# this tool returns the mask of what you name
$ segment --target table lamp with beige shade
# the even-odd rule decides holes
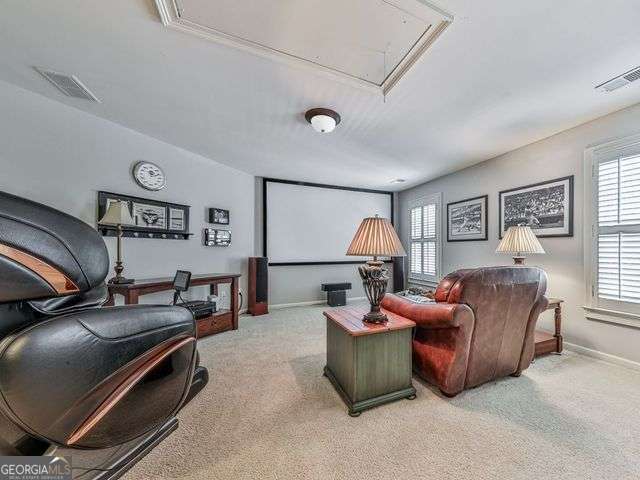
[[[367,261],[365,265],[359,266],[358,270],[363,282],[364,289],[371,306],[370,312],[364,315],[363,321],[373,323],[383,323],[387,321],[386,315],[380,311],[380,304],[385,295],[388,281],[387,270],[383,268],[384,261],[379,261],[377,257],[391,257],[406,256],[406,253],[399,239],[393,226],[388,219],[377,216],[365,218],[360,225],[347,251],[347,255],[354,256],[372,256],[373,260]]]
[[[524,265],[525,258],[525,254],[545,254],[545,251],[538,240],[535,234],[529,226],[521,225],[509,227],[503,238],[496,249],[496,253],[504,253],[513,254],[514,264],[519,265]]]
[[[134,221],[130,214],[128,202],[117,200],[112,200],[109,204],[107,210],[104,215],[99,221],[99,225],[115,226],[117,231],[117,258],[114,268],[116,275],[107,281],[111,284],[126,284],[133,283],[135,280],[125,278],[122,274],[124,269],[122,259],[122,248],[121,244],[123,231],[123,226],[130,225],[134,225]]]

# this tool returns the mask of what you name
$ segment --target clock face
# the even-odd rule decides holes
[[[166,178],[162,169],[158,166],[151,162],[141,161],[136,164],[133,170],[133,175],[136,182],[142,187],[148,190],[160,190],[166,186]]]

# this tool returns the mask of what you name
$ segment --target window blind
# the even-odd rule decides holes
[[[601,162],[598,166],[598,190],[597,194],[598,206],[597,241],[597,294],[599,298],[625,302],[640,303],[640,154]]]
[[[411,208],[411,238],[420,238],[422,235],[422,207]]]
[[[438,235],[437,228],[438,223],[437,220],[438,204],[434,202],[430,202],[410,209],[410,237],[411,242],[410,253],[410,276],[421,279],[434,280],[437,275],[437,250]]]

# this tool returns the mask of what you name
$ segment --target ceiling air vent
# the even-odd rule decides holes
[[[61,73],[34,67],[35,69],[62,92],[66,95],[71,97],[78,98],[100,103],[100,100],[90,91],[82,83],[75,75],[66,75]]]
[[[640,66],[633,69],[600,85],[596,86],[596,90],[606,92],[610,92],[620,88],[629,84],[630,83],[640,79]]]

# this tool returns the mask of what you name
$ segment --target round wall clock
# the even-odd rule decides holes
[[[145,161],[138,161],[133,168],[133,176],[136,182],[139,185],[145,189],[155,191],[163,189],[166,185],[166,178],[162,169],[157,165],[151,162]]]

